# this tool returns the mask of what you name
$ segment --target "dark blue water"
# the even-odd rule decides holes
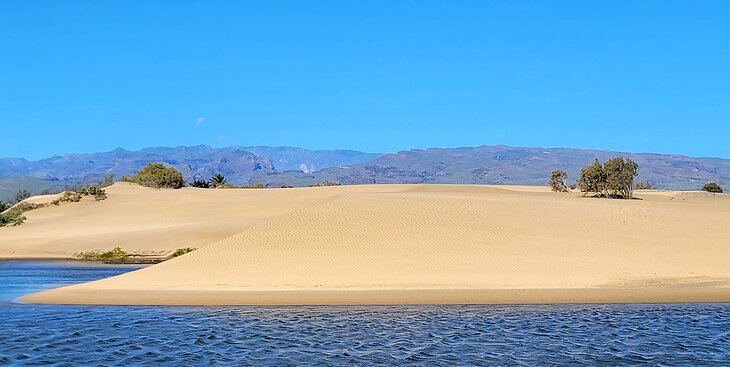
[[[455,365],[518,366],[730,366],[730,304],[457,306],[301,307],[140,307],[28,305],[9,302],[16,297],[35,290],[99,278],[129,271],[131,267],[89,265],[85,263],[0,262],[0,365],[47,365],[70,366],[87,365],[150,366],[213,365],[257,366],[342,365],[451,366]]]

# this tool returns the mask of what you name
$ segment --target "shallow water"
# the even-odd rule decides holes
[[[325,366],[348,365],[448,366],[457,365],[510,366],[624,366],[639,365],[662,366],[730,366],[730,304],[454,306],[270,307],[150,307],[26,305],[10,302],[16,297],[40,289],[110,276],[131,270],[136,267],[102,266],[85,263],[0,261],[0,365],[54,365],[65,366],[88,365],[236,365],[267,366],[310,365]]]

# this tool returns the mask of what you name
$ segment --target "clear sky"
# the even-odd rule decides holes
[[[289,145],[310,148],[349,148],[379,153],[434,146],[446,147],[503,144],[525,146],[594,148],[643,152],[662,152],[730,158],[730,1],[339,1],[4,1],[0,2],[0,157],[17,156],[37,159],[55,154],[178,145]]]

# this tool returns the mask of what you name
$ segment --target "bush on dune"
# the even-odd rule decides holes
[[[591,164],[583,168],[577,181],[578,186],[583,194],[592,193],[598,197],[605,197],[627,199],[632,199],[634,186],[633,180],[638,174],[638,166],[634,161],[620,157],[615,157],[610,159],[603,164],[597,159]]]
[[[702,188],[702,191],[704,191],[712,193],[723,193],[723,190],[720,185],[714,182],[713,182],[705,184]]]
[[[74,191],[64,191],[62,195],[57,199],[51,202],[52,205],[58,205],[63,202],[79,202],[83,196],[93,196],[96,201],[104,200],[108,197],[105,190],[95,186],[88,186],[86,187],[82,187]]]
[[[99,201],[104,200],[107,198],[106,191],[96,186],[90,185],[92,186],[83,187],[78,190],[77,191],[78,194],[85,196],[93,196],[96,201]]]
[[[115,247],[115,248],[109,251],[103,252],[100,250],[92,250],[84,252],[80,252],[75,255],[76,258],[83,260],[92,260],[97,261],[101,260],[112,261],[124,261],[128,256],[126,252],[119,247]]]
[[[199,188],[210,188],[210,184],[208,181],[196,179],[192,181],[193,182],[189,185],[192,187]]]
[[[130,177],[123,177],[121,181],[132,182],[143,186],[155,188],[164,188],[177,189],[184,186],[184,180],[182,175],[178,170],[173,167],[168,166],[162,163],[150,163],[145,167],[134,175]]]
[[[190,247],[186,248],[179,248],[169,256],[173,258],[181,256],[196,250],[196,248],[193,248]]]
[[[14,226],[22,224],[26,219],[24,213],[44,206],[46,206],[42,204],[20,203],[6,210],[0,214],[0,227],[7,226]]]

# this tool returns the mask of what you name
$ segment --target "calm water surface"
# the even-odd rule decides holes
[[[110,276],[136,269],[128,266],[104,266],[85,263],[0,261],[0,365],[114,365],[125,366],[148,365],[176,366],[185,365],[288,366],[309,365],[326,366],[349,365],[447,366],[460,365],[507,366],[730,366],[730,304],[620,305],[460,306],[300,307],[146,307],[26,305],[12,302],[17,297],[37,290]]]

